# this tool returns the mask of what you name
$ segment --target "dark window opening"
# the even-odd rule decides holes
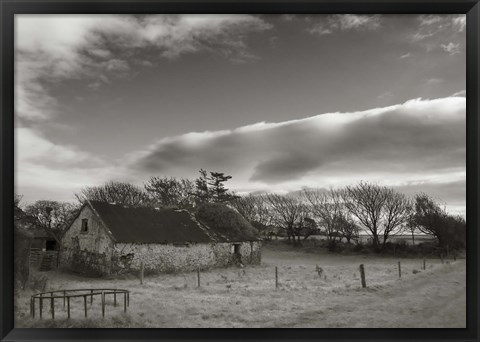
[[[46,243],[46,250],[48,251],[52,251],[56,250],[56,241],[54,240],[47,240]]]
[[[234,254],[239,255],[240,255],[240,244],[234,244]]]
[[[81,233],[82,232],[88,232],[88,219],[82,219]]]

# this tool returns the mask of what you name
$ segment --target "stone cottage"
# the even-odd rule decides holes
[[[63,236],[60,251],[60,267],[84,274],[98,276],[139,270],[143,262],[145,272],[153,273],[186,271],[228,266],[234,263],[250,264],[259,263],[261,258],[261,241],[253,228],[241,216],[231,209],[226,209],[229,215],[237,215],[243,220],[241,229],[232,230],[221,227],[215,221],[209,220],[214,224],[207,225],[185,210],[171,209],[157,209],[142,207],[125,207],[120,205],[91,201],[87,201]]]

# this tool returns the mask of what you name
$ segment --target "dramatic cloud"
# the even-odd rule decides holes
[[[137,52],[149,49],[154,56],[172,59],[186,53],[191,53],[203,50],[221,54],[235,62],[243,62],[256,57],[244,43],[245,33],[266,30],[271,26],[258,17],[246,15],[182,15],[178,16],[164,15],[136,16],[108,15],[18,15],[16,19],[16,114],[19,119],[38,120],[51,118],[57,111],[57,102],[49,90],[52,83],[67,79],[92,78],[92,88],[98,88],[110,78],[127,73],[130,69],[129,62],[117,56],[124,54],[126,58]],[[152,61],[142,60],[143,65]]]
[[[24,189],[30,188],[29,197],[49,199],[73,200],[73,191],[78,191],[82,186],[92,185],[118,175],[115,169],[100,158],[84,152],[73,146],[58,145],[31,129],[23,127],[15,129],[15,179],[18,192],[23,194]]]
[[[363,30],[374,30],[379,28],[381,24],[381,15],[361,15],[345,14],[343,15],[333,15],[327,16],[326,20],[316,24],[308,30],[313,34],[317,34],[321,35],[330,34],[336,31]]]
[[[163,139],[143,151],[131,154],[129,158],[131,169],[143,175],[173,175],[190,177],[201,167],[230,173],[234,176],[236,185],[251,190],[290,191],[303,187],[323,187],[348,184],[362,180],[368,180],[398,186],[413,182],[422,183],[460,181],[465,178],[465,97],[449,97],[435,100],[411,100],[399,105],[350,113],[329,113],[303,119],[277,123],[260,123],[231,130],[194,133]]]

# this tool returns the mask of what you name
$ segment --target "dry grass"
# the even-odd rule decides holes
[[[46,309],[42,320],[29,318],[29,305],[30,291],[20,292],[16,299],[17,308],[16,327],[227,327],[465,327],[465,260],[459,260],[454,263],[441,264],[439,260],[427,260],[427,270],[423,271],[421,259],[402,259],[402,279],[398,278],[397,259],[368,256],[340,256],[332,254],[310,254],[285,248],[281,250],[265,248],[262,265],[239,268],[217,269],[201,273],[201,288],[196,286],[196,273],[189,273],[146,277],[142,286],[136,278],[124,279],[92,279],[59,273],[49,272],[48,290],[77,288],[108,287],[124,288],[131,290],[129,312],[123,313],[123,298],[118,306],[113,308],[113,298],[107,298],[106,318],[102,319],[99,298],[88,308],[89,318],[83,318],[83,300],[72,301],[72,320],[67,320],[61,299],[55,306],[56,316],[55,321],[51,320]],[[366,266],[367,289],[361,289],[358,267],[361,262]],[[279,270],[279,288],[275,289],[275,265]],[[324,270],[321,278],[316,270],[316,264]]]

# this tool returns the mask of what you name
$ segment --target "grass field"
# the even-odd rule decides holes
[[[443,264],[437,259],[427,261],[427,268],[423,271],[423,259],[401,259],[402,277],[398,275],[398,259],[370,255],[362,256],[342,256],[326,253],[312,254],[299,251],[285,245],[265,246],[261,265],[242,268],[217,269],[201,273],[201,286],[197,287],[197,273],[169,274],[146,277],[142,286],[134,276],[127,279],[95,279],[48,271],[48,290],[56,290],[76,288],[122,288],[130,290],[130,304],[127,313],[123,313],[123,297],[119,306],[113,308],[113,298],[107,298],[106,318],[102,318],[99,298],[88,304],[89,317],[84,319],[83,299],[71,300],[72,318],[68,321],[61,299],[55,306],[55,321],[48,317],[49,307],[44,309],[43,319],[29,317],[29,299],[32,292],[20,291],[16,298],[16,327],[236,327],[466,327],[465,259],[450,260]],[[365,264],[367,288],[361,288],[359,264]],[[278,267],[279,288],[275,289],[275,266]],[[321,278],[316,271],[316,264],[324,270]]]

